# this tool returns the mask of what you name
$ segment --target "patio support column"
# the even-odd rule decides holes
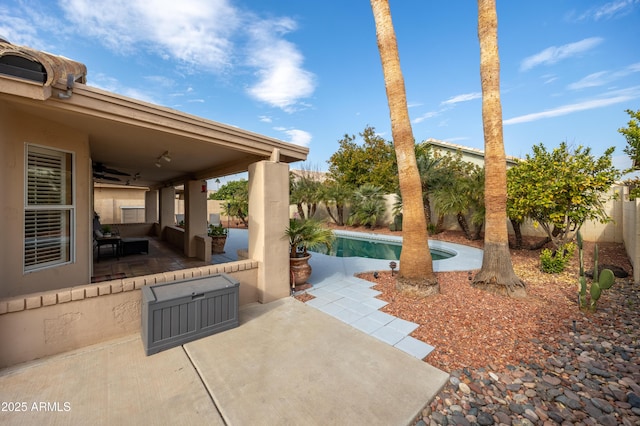
[[[289,223],[289,182],[288,175],[289,169],[288,164],[270,161],[260,161],[249,166],[249,258],[260,262],[257,275],[258,300],[262,303],[267,303],[290,295],[289,270],[289,252],[288,241],[284,236],[285,230]]]
[[[184,200],[185,210],[185,227],[184,252],[187,257],[196,257],[197,250],[196,243],[196,235],[207,236],[207,193],[202,191],[202,180],[185,182]]]
[[[158,222],[158,190],[150,190],[145,193],[145,223],[154,223]]]
[[[160,203],[159,201],[160,209],[159,216],[160,232],[160,236],[165,239],[164,233],[164,229],[168,226],[173,226],[175,223],[175,187],[165,187],[160,190]]]

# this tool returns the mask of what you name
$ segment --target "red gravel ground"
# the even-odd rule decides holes
[[[511,250],[511,256],[516,274],[527,283],[528,296],[525,300],[493,295],[471,287],[468,272],[445,272],[436,274],[440,285],[440,294],[424,299],[405,296],[395,291],[395,278],[388,272],[380,271],[376,280],[371,273],[360,274],[360,277],[376,283],[374,289],[382,292],[379,298],[390,303],[381,310],[397,317],[420,324],[411,336],[436,347],[424,360],[441,369],[447,371],[468,367],[480,367],[490,365],[498,368],[539,359],[545,355],[542,342],[553,342],[572,325],[573,320],[602,321],[601,317],[579,311],[576,303],[577,295],[578,259],[577,251],[565,272],[558,274],[547,274],[540,271],[539,250]],[[622,244],[606,243],[599,245],[599,264],[614,264],[631,273],[632,269]],[[483,248],[482,241],[467,241],[460,232],[446,231],[431,238]],[[585,242],[584,258],[587,271],[593,268],[592,256],[594,243]],[[607,295],[604,291],[599,303],[604,307],[608,302]],[[379,229],[379,233],[396,234],[384,229]]]

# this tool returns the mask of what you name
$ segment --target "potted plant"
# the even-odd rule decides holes
[[[111,237],[112,230],[110,225],[103,225],[102,228],[102,232],[104,237]]]
[[[290,266],[293,277],[293,285],[296,286],[306,283],[311,274],[312,269],[308,262],[311,256],[308,252],[308,249],[323,245],[330,249],[331,245],[335,238],[332,230],[326,227],[320,222],[316,220],[310,219],[303,220],[299,219],[290,219],[290,224],[284,233],[289,240],[290,248]]]
[[[224,253],[224,248],[227,238],[228,230],[220,224],[216,225],[210,224],[208,228],[208,234],[212,239],[212,254],[220,254]]]

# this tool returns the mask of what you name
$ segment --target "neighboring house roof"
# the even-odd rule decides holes
[[[470,159],[475,163],[480,165],[484,165],[484,151],[479,149],[456,144],[431,138],[430,138],[423,142],[433,146],[434,148],[446,151],[453,152],[460,151],[463,155]],[[513,166],[520,160],[516,157],[510,156],[506,156],[507,167]]]
[[[275,159],[288,163],[305,160],[309,152],[307,148],[164,107],[134,99],[86,85],[86,68],[80,63],[58,56],[11,44],[0,39],[0,63],[9,62],[18,57],[31,62],[18,62],[17,66],[36,68],[32,64],[40,64],[47,76],[42,81],[21,77],[0,67],[0,101],[34,116],[87,134],[93,162],[138,177],[129,184],[154,188],[178,185],[188,180],[203,180],[246,171],[249,165],[262,160]],[[70,89],[65,74],[73,73],[74,80]],[[170,154],[171,162],[157,160],[166,152]],[[127,178],[118,182],[125,185]],[[155,166],[158,161],[162,167]]]

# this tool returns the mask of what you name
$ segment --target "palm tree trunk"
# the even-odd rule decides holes
[[[507,203],[506,162],[503,140],[502,109],[500,99],[500,65],[497,38],[497,17],[495,0],[478,0],[478,34],[480,45],[480,68],[482,92],[482,110],[485,145],[485,201],[486,213],[483,263],[481,269],[474,278],[473,285],[493,293],[503,294],[514,297],[526,297],[526,284],[517,277],[513,269],[509,250],[506,207]]]
[[[468,240],[472,240],[473,239],[467,222],[465,217],[461,212],[457,212],[456,217],[458,223],[465,235],[465,236]]]
[[[431,210],[430,201],[427,194],[426,198],[425,196],[424,199],[424,203],[425,219],[428,226],[431,222]]]
[[[482,232],[483,226],[483,224],[474,224],[474,229],[472,235],[472,240],[479,240]]]
[[[444,229],[444,225],[445,215],[441,213],[437,215],[439,216],[438,217],[436,225],[436,233],[439,233],[443,231]]]
[[[439,293],[439,287],[434,275],[431,255],[429,250],[427,229],[422,194],[422,187],[415,155],[415,143],[409,117],[403,76],[401,70],[396,38],[391,17],[388,0],[370,0],[375,21],[378,46],[381,59],[387,97],[390,113],[392,134],[397,160],[400,190],[403,202],[403,243],[400,259],[400,269],[397,282],[397,289],[424,296]]]
[[[330,204],[325,204],[325,208],[329,217],[333,220],[334,223],[338,224],[338,222],[335,216],[334,216],[330,206],[328,205]]]

